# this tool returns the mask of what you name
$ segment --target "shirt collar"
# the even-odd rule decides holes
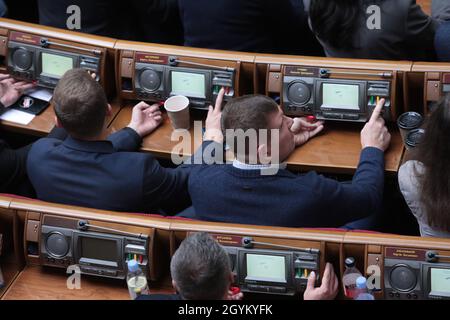
[[[282,170],[286,169],[287,165],[286,163],[278,164],[254,164],[256,165],[243,163],[236,159],[233,162],[233,167],[237,169],[249,171],[252,170],[263,170],[272,169],[276,168]]]

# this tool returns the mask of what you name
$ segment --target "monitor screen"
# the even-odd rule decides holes
[[[322,102],[324,107],[335,109],[354,110],[360,110],[359,103],[360,98],[359,95],[359,85],[338,84],[330,83],[324,83],[322,89],[323,96]]]
[[[254,254],[246,254],[247,270],[247,275],[246,280],[252,280],[268,282],[285,283],[287,282],[286,277],[286,258],[282,256],[260,255]]]
[[[46,75],[51,77],[60,78],[69,70],[74,69],[74,60],[73,58],[60,55],[53,54],[42,52],[42,73]]]
[[[87,237],[81,237],[81,257],[83,258],[115,262],[119,260],[117,249],[117,240],[112,240],[102,239]]]
[[[431,268],[431,294],[434,295],[450,297],[450,269]]]
[[[171,71],[172,87],[172,94],[183,95],[189,97],[206,98],[205,79],[205,74]]]

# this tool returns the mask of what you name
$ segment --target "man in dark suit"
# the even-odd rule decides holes
[[[307,26],[307,19],[303,9],[303,4],[297,0],[281,0],[276,1],[268,0],[178,0],[181,20],[183,25],[185,46],[240,51],[275,53],[310,54],[321,53],[313,49],[317,47],[312,35]]]
[[[5,141],[0,140],[0,193],[20,193],[20,187],[26,180],[26,159],[31,146],[29,146],[16,150],[11,149]],[[33,85],[25,82],[17,82],[4,73],[0,77],[0,113],[4,112],[6,108],[14,104],[19,99],[23,92],[33,87]]]
[[[398,0],[394,1],[384,0],[380,1],[366,0],[343,1],[337,0],[303,0],[306,10],[310,16],[311,27],[324,48],[327,56],[345,58],[396,60],[412,60],[417,61],[432,60],[436,58],[434,50],[434,36],[439,24],[448,19],[450,10],[450,0],[433,0],[433,16],[428,16],[416,2],[416,0]]]
[[[179,294],[173,295],[158,295],[140,296],[136,300],[242,300],[244,297],[240,290],[232,290],[237,288],[230,288],[235,280],[231,268],[229,256],[222,246],[207,233],[195,233],[184,240],[179,247],[172,258],[170,267],[173,287]],[[304,293],[304,300],[331,300],[335,298],[338,292],[338,280],[331,264],[327,263],[324,273],[322,283],[320,287],[315,286],[316,280],[316,276],[314,272],[309,276],[307,287]]]
[[[81,69],[73,69],[65,74],[54,91],[53,102],[58,125],[68,131],[69,137],[63,141],[56,139],[41,139],[34,144],[30,152],[27,165],[30,179],[40,200],[117,211],[158,213],[161,208],[166,214],[174,214],[184,209],[190,202],[186,184],[191,167],[185,166],[175,169],[165,169],[149,154],[130,152],[139,150],[143,137],[154,131],[163,121],[158,105],[150,106],[142,102],[134,107],[131,121],[127,128],[113,134],[105,140],[105,118],[110,111],[104,92],[100,85]]]
[[[382,203],[384,180],[384,153],[390,142],[390,136],[384,124],[384,120],[379,116],[384,100],[380,101],[361,134],[362,149],[360,163],[351,183],[342,183],[324,177],[313,172],[303,175],[296,175],[284,169],[281,162],[288,158],[295,148],[305,143],[323,129],[323,124],[319,122],[312,124],[300,118],[292,119],[285,116],[279,106],[270,98],[263,96],[247,96],[235,99],[227,104],[222,115],[222,125],[227,143],[234,151],[236,159],[232,165],[209,165],[197,166],[192,170],[189,180],[189,190],[195,212],[194,218],[208,221],[291,227],[340,227],[350,222],[365,218],[380,211]],[[361,228],[359,224],[353,228]],[[363,229],[371,227],[363,225]]]
[[[131,0],[126,2],[118,0],[60,0],[56,1],[46,0],[38,0],[40,24],[64,29],[68,28],[67,21],[73,22],[71,16],[77,12],[67,9],[74,5],[78,6],[80,10],[80,29],[73,30],[80,32],[128,40],[143,41],[155,43],[182,44],[182,29],[180,20],[178,14],[177,0]]]

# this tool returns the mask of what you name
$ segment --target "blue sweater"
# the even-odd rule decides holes
[[[192,169],[189,179],[189,191],[197,219],[216,222],[240,223],[245,224],[293,227],[339,227],[372,214],[381,209],[384,183],[384,153],[377,148],[367,148],[362,151],[360,163],[352,181],[345,183],[326,178],[314,172],[303,175],[296,175],[286,170],[280,170],[275,176],[265,176],[258,170],[242,170],[229,165],[196,166]]]

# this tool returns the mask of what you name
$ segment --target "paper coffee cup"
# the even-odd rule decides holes
[[[416,112],[406,112],[406,113],[401,114],[397,121],[397,124],[399,128],[403,142],[406,146],[406,140],[408,135],[412,130],[417,129],[421,127],[423,123],[423,116]]]
[[[425,134],[425,130],[423,129],[414,129],[409,132],[406,138],[405,145],[408,150],[410,150],[416,147],[423,141]]]
[[[167,99],[164,105],[173,127],[176,130],[190,130],[190,117],[189,106],[190,102],[188,98],[184,96],[174,96],[168,99]]]

